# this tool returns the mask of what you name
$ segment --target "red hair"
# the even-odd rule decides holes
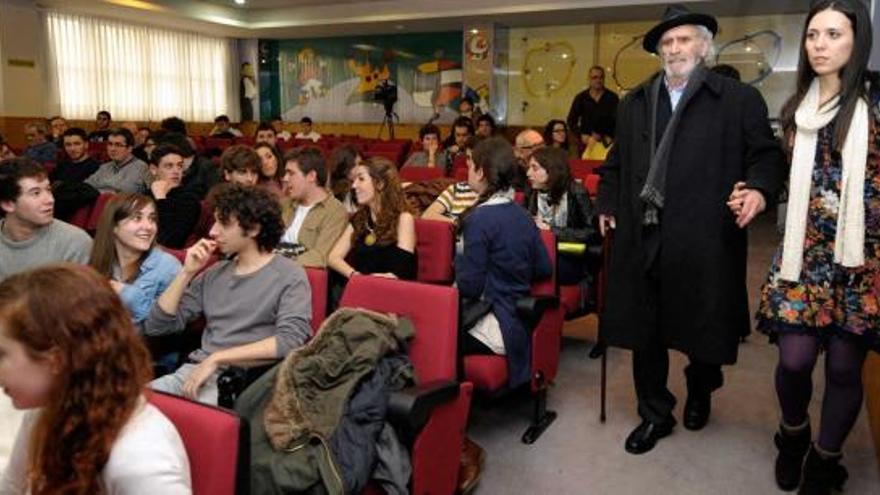
[[[56,264],[13,275],[0,283],[0,316],[9,337],[21,343],[34,360],[51,360],[57,367],[56,381],[31,436],[28,469],[29,488],[32,494],[94,494],[103,492],[100,477],[115,440],[137,406],[144,387],[152,376],[150,355],[135,331],[128,313],[106,279],[90,268],[71,264]]]

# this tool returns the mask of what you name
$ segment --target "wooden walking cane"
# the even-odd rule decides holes
[[[607,286],[607,276],[610,263],[610,251],[613,240],[614,229],[608,228],[603,238],[602,261],[602,265],[599,277],[597,299],[597,309],[598,321],[600,321],[602,313],[604,309],[605,297],[605,290]],[[606,419],[607,387],[607,360],[608,350],[606,346],[601,357],[600,399],[600,422],[604,423]],[[597,325],[597,345],[599,344],[598,329]]]

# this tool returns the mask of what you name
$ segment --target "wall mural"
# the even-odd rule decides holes
[[[450,122],[455,118],[458,101],[462,93],[462,36],[460,32],[350,37],[297,40],[261,40],[261,79],[270,83],[268,94],[261,94],[261,106],[289,121],[295,121],[306,115],[319,122],[381,122],[385,114],[382,102],[375,99],[375,89],[385,80],[397,87],[398,100],[393,110],[402,122],[420,123],[429,121]]]

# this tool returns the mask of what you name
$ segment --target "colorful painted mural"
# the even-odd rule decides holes
[[[292,122],[306,115],[317,121],[332,122],[381,122],[385,114],[383,104],[374,98],[376,88],[385,80],[397,87],[398,100],[393,109],[401,122],[418,123],[430,121],[449,122],[455,118],[458,101],[462,93],[462,37],[460,32],[329,38],[301,40],[261,40],[261,80],[270,84],[261,95],[261,108]]]

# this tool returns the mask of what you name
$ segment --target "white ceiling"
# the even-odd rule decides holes
[[[660,19],[668,0],[336,0],[248,0],[244,6],[236,6],[232,0],[38,0],[41,6],[217,35],[244,38],[295,38],[404,32],[423,32],[455,30],[474,23],[491,22],[512,27],[648,20]],[[806,12],[808,2],[801,0],[677,0],[690,5],[692,10],[710,13],[717,16],[746,15],[759,15]]]

